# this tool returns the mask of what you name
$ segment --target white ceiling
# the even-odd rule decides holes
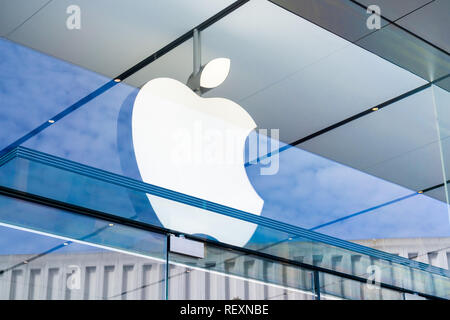
[[[430,42],[440,48],[446,51],[447,53],[450,52],[450,35],[449,30],[450,8],[450,1],[446,0],[437,0],[401,19],[397,22],[399,25],[409,30]]]
[[[0,34],[2,37],[6,37],[11,34],[14,30],[20,26],[35,13],[50,0],[13,0],[15,1],[7,0],[0,0]]]
[[[439,199],[442,201],[446,201],[445,188],[442,186],[440,187],[427,192],[426,195],[433,198],[438,199]],[[450,194],[449,195],[450,197]]]
[[[423,79],[267,1],[253,0],[202,32],[202,47],[203,63],[220,56],[231,58],[231,70],[228,78],[220,87],[210,91],[204,96],[222,96],[238,102],[250,113],[260,128],[279,128],[281,141],[290,143],[426,83]],[[110,77],[116,76],[227,6],[233,1],[190,0],[181,2],[176,0],[156,1],[135,0],[132,4],[126,1],[96,0],[69,1],[64,0],[52,1],[41,10],[33,15],[47,1],[8,1],[2,0],[0,32],[11,40]],[[442,148],[438,143],[434,108],[431,90],[426,90],[304,143],[299,147],[417,191],[443,182],[440,159]],[[192,70],[192,41],[188,41],[126,80],[128,84],[139,87],[151,79],[163,76],[186,81]],[[81,7],[82,30],[65,29],[66,7],[75,3]],[[449,93],[443,90],[440,94],[440,106],[450,103]],[[439,110],[443,120],[448,116],[442,106]],[[445,146],[450,160],[450,142]],[[437,198],[443,200],[441,193],[435,192]]]
[[[447,160],[446,170],[447,180],[450,176],[450,137],[447,130],[437,130],[445,127],[449,129],[450,113],[450,95],[444,90],[434,86],[437,95],[443,95],[441,102],[446,98],[446,105],[439,105],[435,108],[433,102],[432,90],[428,89],[404,99],[385,108],[347,124],[332,131],[302,144],[302,148],[371,174],[404,186],[417,191],[443,183],[442,158]],[[436,110],[442,120],[438,128],[436,121]],[[445,201],[445,197],[440,199]]]
[[[62,0],[52,1],[12,33],[10,28],[14,25],[19,25],[21,20],[38,6],[38,1],[14,1],[15,6],[11,5],[11,1],[3,0],[1,5],[6,2],[8,11],[1,9],[2,15],[15,17],[13,21],[1,25],[0,34],[8,34],[8,39],[107,76],[113,77],[121,73],[229,5],[234,0],[217,0],[213,1],[203,0],[179,1],[175,0],[154,1],[142,0],[125,1],[117,0]],[[66,12],[67,6],[76,4],[80,7],[81,15],[81,30],[69,30],[66,26],[66,21],[69,16]]]
[[[430,0],[394,0],[396,1],[388,0],[356,0],[367,7],[371,5],[375,5],[379,6],[381,11],[381,15],[393,21],[407,14],[430,2]]]
[[[450,1],[445,0],[311,0],[270,0],[286,9],[350,41],[391,62],[404,68],[429,81],[433,81],[450,73],[450,57],[448,52],[450,44],[449,19]],[[371,5],[378,5],[381,13],[381,29],[376,31],[367,28],[366,23],[369,14],[365,9]],[[437,84],[448,91],[450,87],[441,82]]]

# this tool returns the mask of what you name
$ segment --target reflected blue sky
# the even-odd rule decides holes
[[[106,82],[106,78],[95,73],[81,68],[71,64],[60,61],[35,51],[16,44],[4,39],[0,39],[0,68],[2,75],[0,82],[0,90],[2,115],[0,119],[0,148],[4,148],[18,138],[25,134]]]
[[[40,253],[44,252],[53,248],[60,247],[65,241],[64,240],[44,235],[16,229],[4,226],[0,226],[0,242],[1,254],[17,254]],[[95,252],[106,251],[106,250],[96,247],[71,242],[69,245],[62,247],[52,252],[62,254],[72,252]]]
[[[265,199],[264,215],[288,223],[292,223],[310,229],[330,221],[363,211],[361,214],[346,220],[315,230],[336,237],[348,239],[448,236],[450,234],[447,213],[447,204],[391,183],[310,153],[296,148],[292,148],[280,154],[280,170],[277,175],[269,176],[259,175],[259,165],[249,167],[247,171],[252,182],[262,198]],[[394,202],[382,207],[377,207],[391,201]],[[413,196],[402,200],[395,201],[409,195]]]
[[[423,195],[416,195],[400,201],[393,201],[412,194],[412,191],[297,148],[291,148],[280,154],[280,171],[274,176],[261,176],[259,165],[247,166],[248,176],[255,189],[265,201],[262,215],[309,229],[339,218],[363,211],[365,212],[353,217],[316,230],[339,238],[348,239],[449,236],[450,232],[446,204]],[[2,39],[0,43],[0,69],[3,76],[0,80],[0,93],[2,104],[0,122],[0,148],[4,147],[84,96],[110,80],[102,76]],[[120,83],[26,142],[24,146],[140,180],[133,161],[127,162],[132,154],[130,146],[123,142],[130,138],[127,129],[131,104],[138,89]],[[373,209],[391,200],[392,204]]]
[[[155,256],[162,256],[162,252],[165,245],[165,236],[142,230],[113,223],[87,216],[64,211],[51,207],[44,206],[0,195],[1,222],[0,229],[0,254],[17,253],[23,253],[60,252],[64,250],[85,251],[97,250],[88,245],[81,244],[77,242],[71,242],[69,246],[62,245],[66,241],[56,237],[61,237],[75,240],[128,251]]]

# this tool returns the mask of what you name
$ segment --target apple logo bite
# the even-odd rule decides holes
[[[249,180],[244,167],[244,151],[246,138],[256,125],[252,118],[242,107],[230,100],[222,98],[202,98],[183,83],[170,78],[158,78],[149,81],[140,90],[135,100],[132,113],[132,134],[135,156],[140,174],[144,182],[148,183],[258,215],[262,212],[263,201],[255,191]],[[257,225],[206,210],[148,194],[148,198],[158,218],[164,227],[188,234],[203,234],[211,236],[219,241],[238,246],[244,246],[252,236]]]

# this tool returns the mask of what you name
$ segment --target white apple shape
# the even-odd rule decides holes
[[[260,216],[264,202],[255,191],[249,180],[244,167],[244,149],[247,136],[257,126],[252,118],[242,107],[230,100],[222,98],[202,98],[181,82],[167,78],[157,78],[146,83],[139,92],[135,100],[132,113],[132,134],[135,156],[140,174],[144,182],[245,211]],[[219,241],[238,246],[244,246],[254,233],[257,225],[196,207],[148,194],[147,196],[157,216],[164,227],[188,234],[203,234],[211,236]]]
[[[201,72],[200,82],[200,86],[204,88],[214,88],[220,85],[227,77],[229,72],[230,66],[230,60],[226,58],[216,58],[206,64]]]

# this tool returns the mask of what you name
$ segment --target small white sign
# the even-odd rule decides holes
[[[170,252],[172,252],[199,258],[204,258],[204,243],[180,237],[172,236],[170,238]]]

